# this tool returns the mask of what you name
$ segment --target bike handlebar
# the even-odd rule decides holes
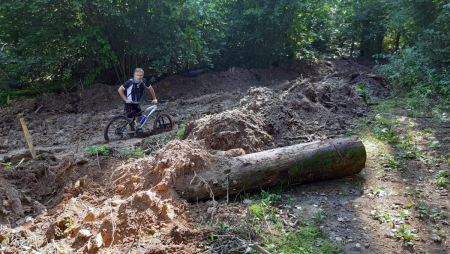
[[[158,103],[165,103],[169,101],[170,100],[158,100]],[[146,102],[151,102],[154,100],[146,100]]]
[[[158,104],[165,103],[169,101],[170,100],[158,100]],[[138,104],[141,102],[137,102],[132,101],[132,102],[128,104]],[[153,100],[146,100],[146,102],[153,102]]]

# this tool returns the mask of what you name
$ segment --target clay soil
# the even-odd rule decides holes
[[[33,99],[16,99],[8,106],[0,109],[0,243],[0,253],[250,253],[249,243],[264,246],[264,240],[249,221],[248,205],[260,202],[254,194],[243,191],[238,196],[222,197],[190,203],[182,199],[170,180],[183,170],[195,167],[206,170],[217,156],[237,156],[290,145],[357,134],[365,144],[368,159],[365,167],[359,175],[331,181],[291,186],[282,186],[281,197],[275,204],[279,218],[284,222],[284,231],[320,217],[320,229],[328,234],[327,240],[343,247],[343,253],[450,253],[449,188],[435,185],[436,173],[449,170],[450,146],[448,113],[430,111],[423,114],[413,114],[400,104],[390,109],[378,106],[391,95],[389,84],[375,73],[369,64],[350,59],[332,61],[302,61],[263,70],[230,69],[226,72],[212,72],[193,77],[170,76],[154,84],[158,99],[170,100],[158,109],[173,116],[175,130],[156,135],[149,133],[130,139],[107,143],[103,140],[103,130],[111,115],[123,112],[116,85],[96,84],[71,92],[43,95]],[[403,148],[373,137],[392,130],[401,140],[414,138],[415,156],[410,156]],[[32,160],[19,118],[24,118],[30,132],[38,157]],[[384,130],[380,119],[392,120]],[[217,237],[212,242],[211,232]]]

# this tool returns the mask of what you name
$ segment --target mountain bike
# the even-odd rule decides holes
[[[112,115],[112,119],[109,121],[104,130],[104,137],[107,142],[122,140],[134,137],[144,133],[157,134],[172,130],[174,125],[171,115],[164,113],[159,113],[155,114],[158,104],[164,103],[168,101],[161,100],[157,104],[147,107],[146,109],[139,112],[134,111],[124,114],[116,114]],[[142,114],[141,120],[139,123],[135,121],[137,114]],[[147,102],[151,102],[151,100],[147,100]],[[149,124],[153,121],[153,125]]]

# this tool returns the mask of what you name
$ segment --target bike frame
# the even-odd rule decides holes
[[[141,111],[143,116],[145,115],[146,117],[145,121],[141,124],[138,126],[141,128],[145,125],[150,118],[151,115],[156,111],[157,107],[157,105],[154,105],[147,107],[145,110]],[[133,116],[127,124],[127,125],[131,125],[135,120],[136,116],[136,114],[140,112],[132,112]],[[134,134],[137,132],[137,128],[134,129],[136,130],[128,130],[123,132],[123,134]],[[123,116],[127,117],[127,114],[115,114],[111,117]],[[137,104],[139,103],[135,103],[133,104]]]
[[[140,127],[144,126],[147,122],[149,120],[149,116],[150,116],[156,111],[157,107],[157,105],[153,105],[149,107],[144,110],[142,114],[144,116],[145,114],[146,118],[145,120],[140,126]]]

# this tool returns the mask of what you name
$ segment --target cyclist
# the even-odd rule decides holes
[[[133,111],[138,112],[142,111],[139,105],[139,102],[144,92],[144,87],[148,88],[150,92],[153,99],[152,103],[156,104],[157,102],[155,92],[150,83],[144,78],[144,71],[140,68],[136,68],[134,72],[134,77],[128,80],[119,87],[118,92],[124,102],[124,108],[128,117],[130,118],[133,116],[130,113]],[[141,118],[142,114],[138,113],[136,116],[136,121],[138,124]]]

